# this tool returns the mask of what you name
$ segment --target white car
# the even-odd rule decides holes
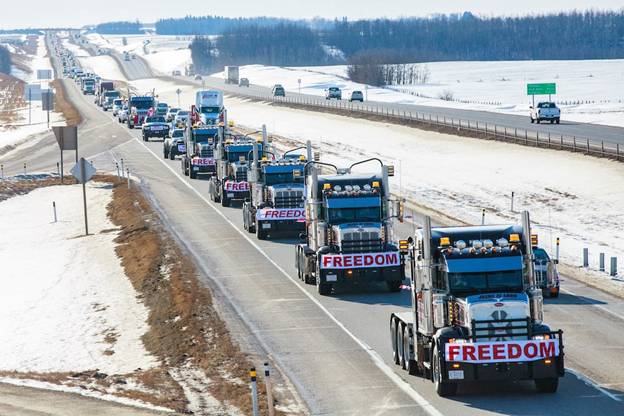
[[[560,125],[560,110],[554,102],[540,102],[536,107],[530,106],[530,113],[531,123],[535,123],[540,124],[541,121],[550,121],[551,124],[555,123]]]
[[[189,111],[182,110],[178,112],[177,112],[175,117],[172,123],[173,124],[173,128],[185,128],[189,118]]]
[[[350,102],[356,101],[363,102],[364,100],[364,96],[362,92],[363,91],[355,90],[351,92],[349,99]]]
[[[113,101],[112,110],[113,116],[117,116],[120,110],[122,109],[123,105],[123,99],[116,99],[114,100]]]
[[[127,122],[128,118],[128,108],[127,104],[124,104],[117,114],[118,121],[119,123],[123,123]]]

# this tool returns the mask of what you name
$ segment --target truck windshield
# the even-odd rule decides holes
[[[265,181],[266,185],[271,185],[291,183],[298,183],[296,182],[303,183],[303,175],[298,177],[302,179],[295,179],[292,172],[284,172],[280,173],[275,173],[265,174]]]
[[[330,224],[337,224],[353,222],[379,222],[381,219],[381,212],[380,207],[366,207],[350,208],[338,208],[328,209],[328,220]]]
[[[153,105],[153,101],[149,100],[135,100],[137,101],[132,101],[132,106],[135,107],[140,110],[146,110],[152,107]]]
[[[120,93],[117,91],[109,91],[105,92],[105,97],[108,98],[113,98],[120,97]]]
[[[248,151],[244,152],[227,152],[227,158],[229,162],[237,162],[241,159],[239,159],[242,155],[246,160],[248,153]]]
[[[456,296],[464,296],[483,293],[487,293],[507,291],[512,292],[519,292],[523,290],[522,270],[512,270],[510,271],[498,271],[483,273],[484,272],[464,273],[448,273],[450,289],[452,294]]]
[[[200,134],[196,133],[193,135],[195,143],[208,143],[209,141],[209,139],[215,139],[215,135],[213,134]]]
[[[220,112],[221,108],[217,106],[210,106],[206,107],[201,107],[200,112],[206,114],[217,114]]]

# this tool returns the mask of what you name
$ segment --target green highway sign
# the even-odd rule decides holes
[[[536,84],[527,84],[527,95],[547,95],[556,94],[556,83],[538,83]]]

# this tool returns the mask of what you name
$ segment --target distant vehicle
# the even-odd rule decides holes
[[[142,126],[142,135],[144,141],[148,141],[152,137],[158,137],[163,139],[169,136],[169,132],[170,126],[166,122],[164,116],[147,116]]]
[[[224,70],[225,76],[225,83],[228,84],[232,84],[236,85],[239,84],[239,67],[237,66],[225,66]]]
[[[280,84],[275,84],[272,90],[272,95],[276,97],[279,96],[284,97],[286,96],[284,87]]]
[[[194,79],[197,80],[202,80],[202,76],[198,74],[196,75],[195,75]]]
[[[117,116],[119,112],[123,106],[123,99],[119,98],[113,100],[112,111],[113,116]]]
[[[362,92],[363,91],[355,90],[351,92],[349,100],[351,102],[356,101],[363,102],[364,100],[364,96]]]
[[[339,87],[331,87],[325,90],[325,99],[327,100],[334,99],[341,100],[342,98],[342,93]]]
[[[128,110],[129,112],[128,105],[126,104],[124,104],[117,114],[118,122],[120,123],[124,123],[128,121]]]
[[[560,281],[557,266],[557,260],[551,259],[547,252],[542,248],[535,246],[533,248],[533,252],[535,259],[534,271],[537,285],[542,289],[542,292],[545,297],[557,298],[559,294]]]
[[[130,54],[127,52],[125,52],[124,55],[124,60],[126,61],[130,61]]]
[[[176,70],[172,71],[172,76],[176,77],[177,75],[178,77],[181,76],[181,71],[179,70]]]
[[[541,121],[550,121],[551,124],[555,123],[560,125],[560,110],[554,102],[540,102],[536,107],[530,106],[530,113],[531,123],[535,123],[540,124]]]
[[[181,110],[176,113],[173,124],[174,124],[174,128],[185,128],[189,118],[189,111],[183,110]]]
[[[170,123],[173,122],[174,119],[176,114],[182,109],[178,108],[169,108],[169,109],[165,117],[166,121]]]
[[[191,123],[194,124],[198,122],[204,125],[217,125],[219,122],[224,108],[223,101],[223,95],[221,91],[213,90],[196,91],[196,96],[195,105],[192,107],[193,111],[191,115]]]
[[[153,111],[154,101],[154,96],[134,96],[130,98],[129,107],[129,115],[127,121],[129,129],[133,129],[136,126],[141,126],[145,118]]]
[[[249,82],[248,78],[241,78],[239,82],[239,87],[248,87],[250,86],[250,82]]]
[[[114,100],[121,97],[119,96],[121,96],[119,91],[111,90],[104,92],[103,96],[102,105],[102,109],[105,111],[112,108]]]
[[[157,104],[155,112],[155,115],[163,116],[164,118],[167,114],[168,110],[168,104],[162,102]]]
[[[166,138],[163,143],[163,154],[164,158],[169,158],[174,161],[176,155],[186,154],[186,151],[184,145],[184,129],[173,129],[171,132],[170,137]],[[178,148],[179,144],[183,144],[181,148]]]
[[[87,94],[91,95],[95,94],[96,90],[96,82],[94,78],[83,78],[82,83],[82,90],[84,95],[88,95]]]

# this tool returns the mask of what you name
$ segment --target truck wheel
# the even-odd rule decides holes
[[[433,380],[436,392],[440,397],[445,397],[452,396],[456,395],[457,391],[457,384],[442,380],[441,367],[439,360],[438,349],[436,345],[433,351],[433,357],[432,361],[433,369]]]
[[[175,153],[174,153],[170,151],[169,152],[169,159],[171,160],[175,160]]]
[[[539,393],[555,393],[558,388],[558,384],[559,378],[548,378],[546,379],[536,379],[534,380],[536,388]]]
[[[163,155],[166,160],[169,156],[169,153],[165,147],[163,150]]]
[[[535,123],[535,121],[532,116],[530,119],[531,124]]]
[[[392,343],[393,357],[393,361],[396,365],[400,365],[400,358],[398,352],[399,339],[398,338],[398,327],[399,323],[398,319],[393,318],[390,325],[390,335]]]
[[[537,124],[540,124],[541,123],[541,119],[539,118],[537,118],[536,121]]]
[[[556,124],[560,124],[560,118],[556,118]]]
[[[248,231],[251,233],[256,233],[256,225],[255,221],[251,216],[251,214],[248,209],[247,215],[248,227]]]
[[[403,345],[403,368],[407,371],[409,375],[419,375],[418,367],[416,361],[411,359],[409,353],[409,335],[406,327],[402,333]]]
[[[143,140],[146,142],[150,141],[149,140],[148,136],[144,135],[143,136]]]
[[[191,179],[195,179],[197,178],[197,174],[193,169],[189,169],[189,175]]]
[[[394,281],[387,281],[386,283],[389,290],[391,292],[395,293],[400,291],[401,289],[402,282],[401,280],[398,280]]]
[[[228,207],[232,204],[231,203],[230,199],[226,196],[222,196],[221,199],[221,205],[224,207]]]
[[[554,124],[554,121],[556,120],[552,119],[550,120],[550,124]]]
[[[261,223],[258,221],[255,222],[255,228],[254,226],[257,236],[257,238],[260,240],[266,240],[267,238],[268,233],[261,227]]]
[[[318,286],[318,293],[322,296],[328,296],[331,294],[332,288],[332,284],[324,283],[320,283],[319,281]]]

